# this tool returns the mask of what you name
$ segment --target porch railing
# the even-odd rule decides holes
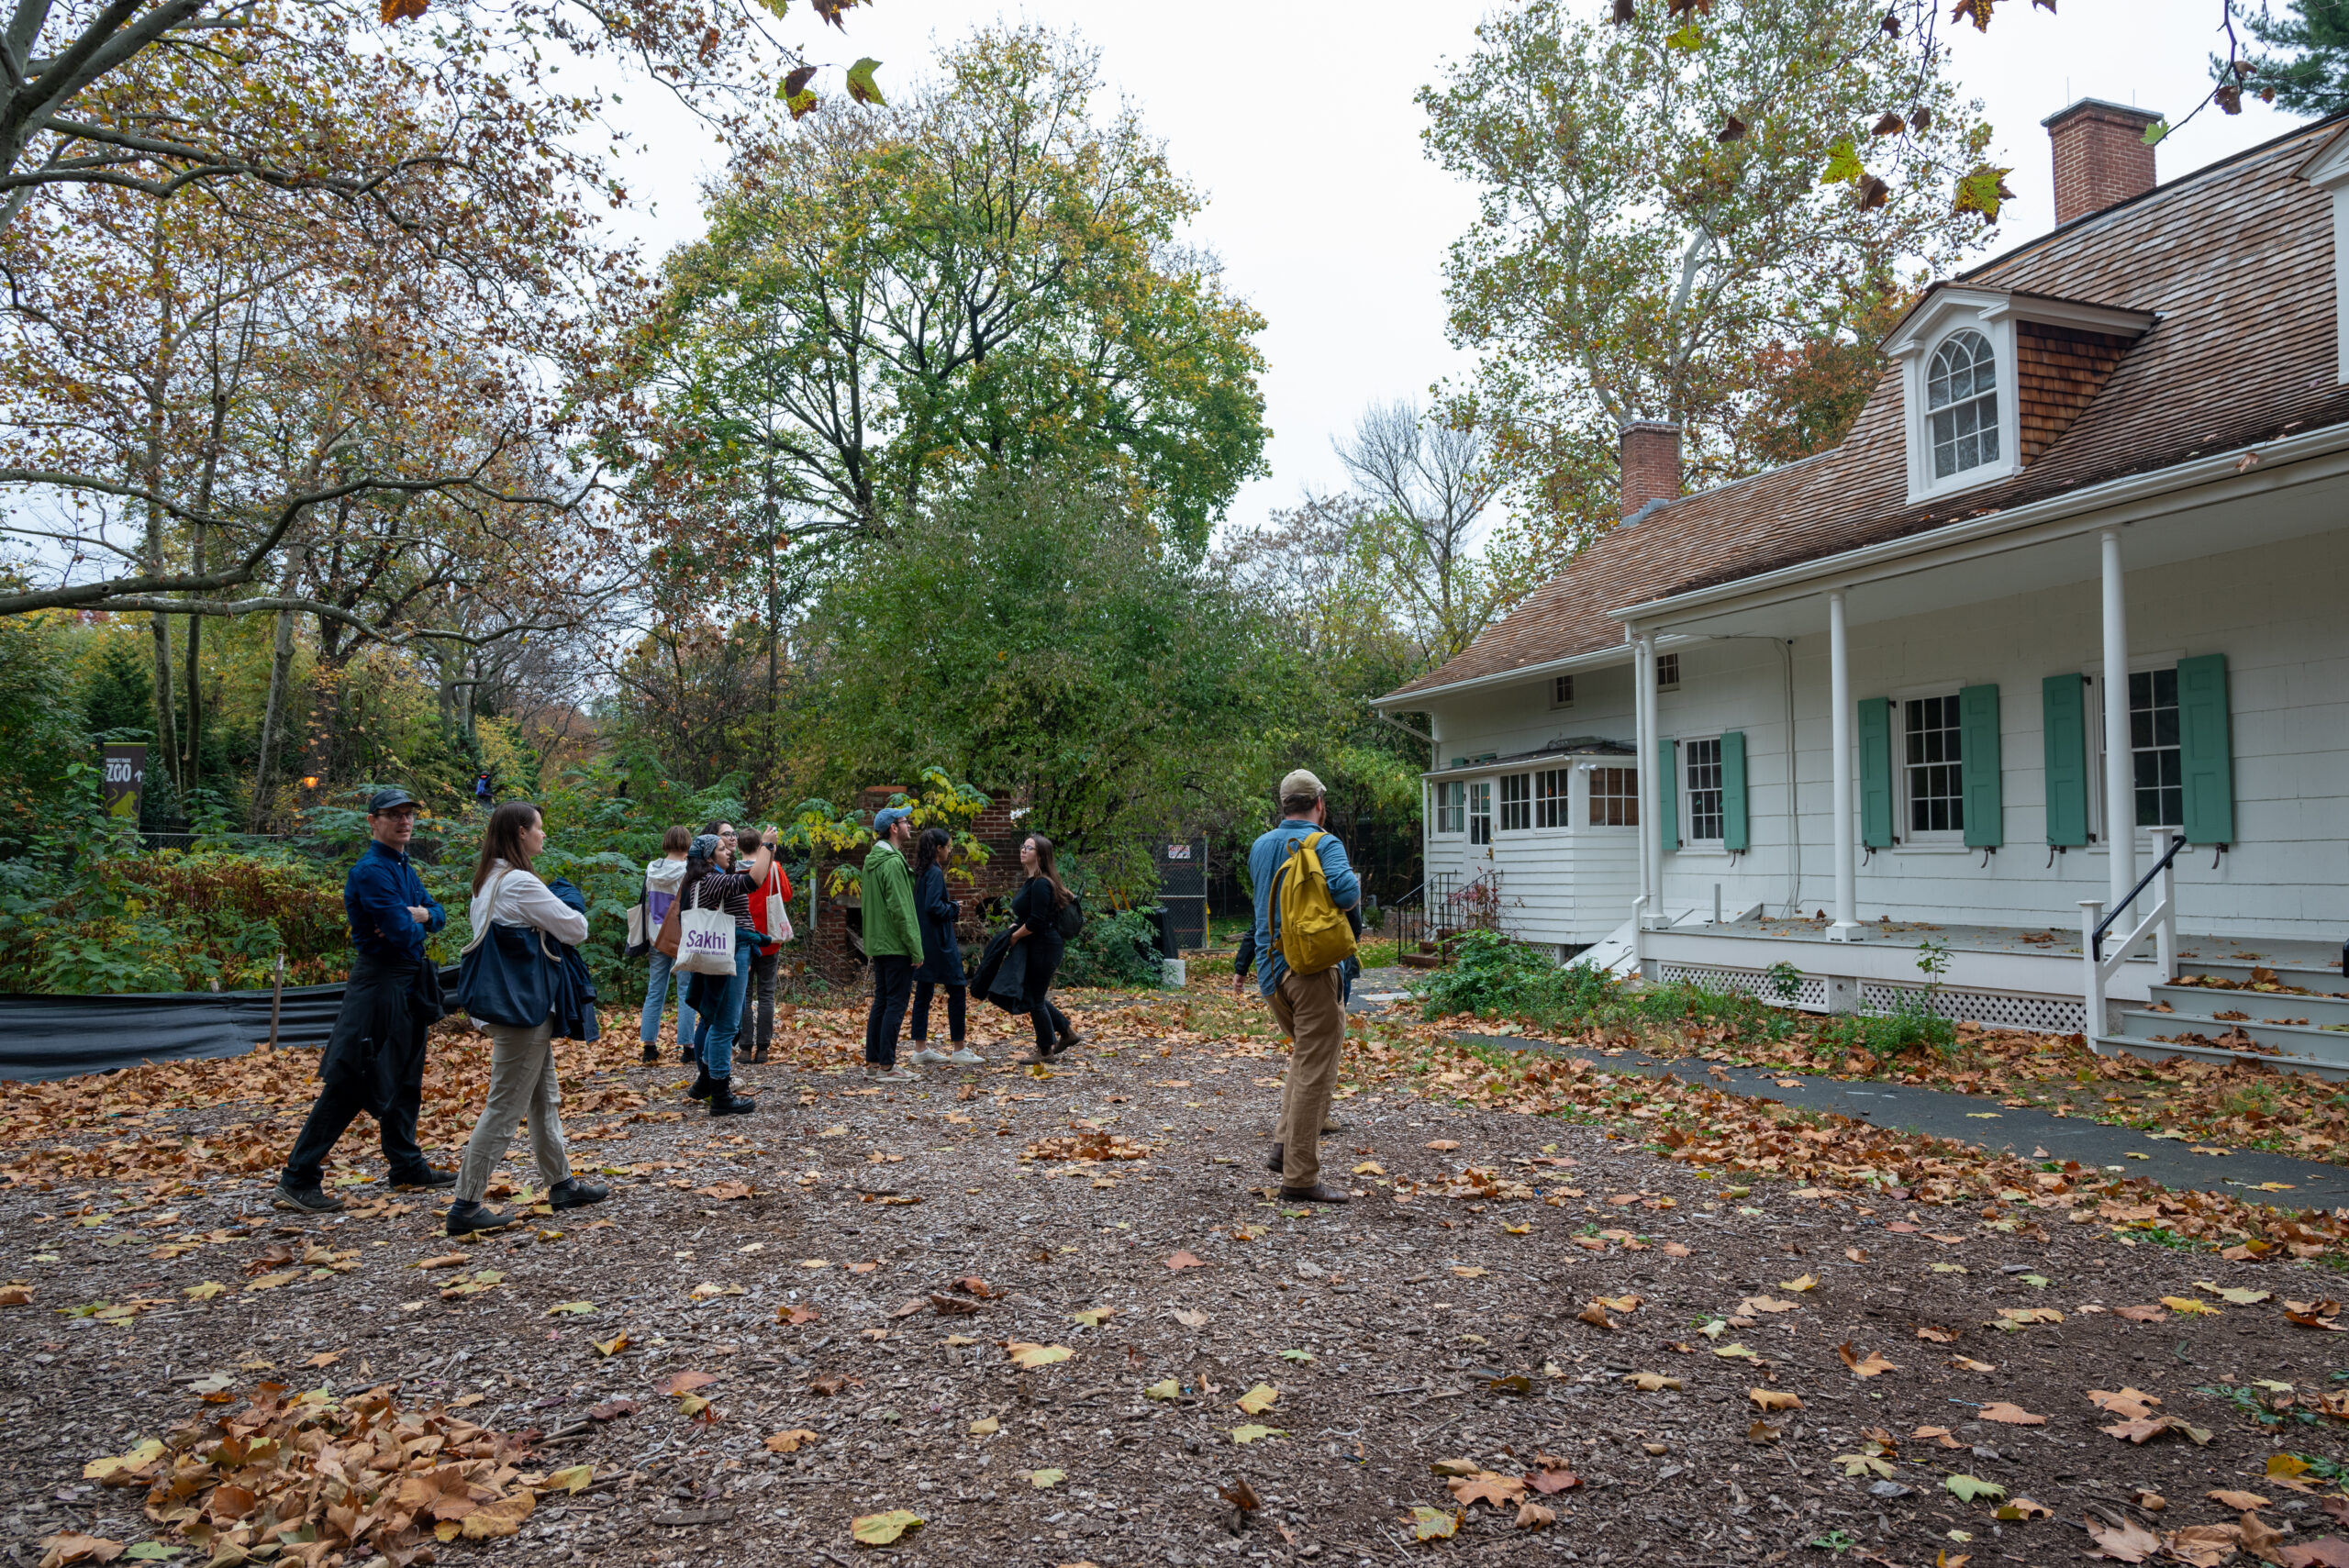
[[[1446,962],[1450,952],[1445,940],[1457,929],[1456,910],[1451,895],[1452,874],[1438,873],[1386,906],[1386,926],[1397,940],[1398,956],[1425,943]]]
[[[2175,829],[2154,828],[2155,846],[2162,851],[2153,867],[2108,915],[2102,901],[2081,900],[2087,1033],[2092,1039],[2107,1030],[2107,990],[2110,982],[2149,934],[2154,938],[2159,981],[2165,983],[2176,975],[2176,938],[2174,862],[2185,840]],[[2151,885],[2156,890],[2153,906],[2135,927],[2116,940],[2109,956],[2102,951],[2106,933]]]

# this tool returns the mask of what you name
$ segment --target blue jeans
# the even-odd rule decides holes
[[[650,978],[641,1013],[640,1035],[642,1045],[654,1045],[671,986],[674,958],[655,949],[650,955]],[[685,987],[690,976],[681,972],[674,972],[674,987],[677,994],[678,1016],[678,1036],[680,1042],[691,1041],[696,1029],[696,1017],[685,999]]]
[[[737,926],[735,933],[734,971],[714,1009],[706,1004],[698,1018],[696,1039],[698,1057],[705,1072],[713,1078],[729,1078],[734,1044],[739,1034],[752,960],[763,939],[757,929]]]

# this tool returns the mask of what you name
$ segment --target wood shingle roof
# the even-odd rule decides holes
[[[2072,368],[2038,376],[2025,391],[2032,421],[2028,466],[2010,478],[1910,506],[1900,371],[1888,369],[1842,443],[1822,454],[1651,508],[1636,524],[1609,530],[1462,653],[1385,699],[1477,681],[1622,645],[1622,628],[1608,612],[1784,568],[2237,447],[2349,419],[2349,389],[2338,382],[2332,198],[2299,177],[2301,168],[2344,128],[2339,119],[2303,128],[2067,226],[1970,271],[1954,283],[2155,313],[2159,321],[2132,344],[2073,333]]]

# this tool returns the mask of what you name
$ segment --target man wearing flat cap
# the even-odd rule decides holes
[[[339,1139],[362,1109],[376,1118],[391,1184],[417,1187],[453,1186],[455,1174],[429,1167],[417,1141],[428,1027],[446,1011],[437,968],[425,954],[428,936],[444,928],[445,913],[426,891],[407,855],[418,806],[406,791],[392,787],[374,794],[367,806],[372,841],[347,875],[344,898],[355,955],[340,1014],[319,1063],[320,1089],[272,1199],[278,1209],[315,1213],[340,1211],[346,1206],[321,1187],[325,1163]]]

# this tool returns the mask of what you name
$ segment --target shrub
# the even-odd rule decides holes
[[[1710,1028],[1747,1041],[1776,1041],[1791,1032],[1793,1021],[1787,1014],[1746,995],[1687,982],[1634,986],[1584,962],[1559,965],[1544,949],[1515,942],[1494,932],[1471,931],[1456,940],[1452,966],[1437,973],[1426,995],[1425,1015],[1431,1018],[1453,1013],[1517,1018],[1558,1032],[1578,1032],[1620,1026],[1646,1034],[1660,1029]]]
[[[1125,909],[1089,915],[1079,937],[1067,944],[1056,984],[1125,988],[1157,988],[1164,983],[1156,929],[1151,917],[1155,909]]]

